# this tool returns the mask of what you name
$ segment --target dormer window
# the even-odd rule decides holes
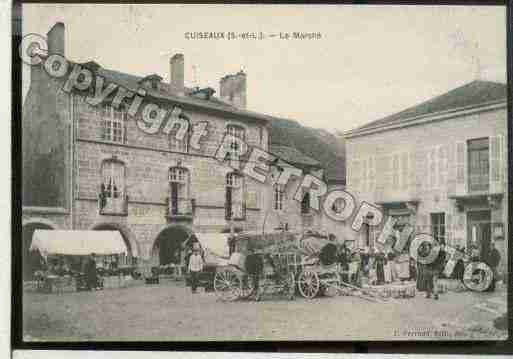
[[[159,89],[159,85],[163,78],[160,76],[156,74],[152,74],[143,78],[138,82],[144,86],[144,87],[154,89],[152,90],[157,90]]]
[[[192,96],[201,99],[205,100],[209,100],[213,95],[215,92],[215,90],[210,87],[206,87],[208,88],[203,88],[201,89],[197,88],[189,94]]]

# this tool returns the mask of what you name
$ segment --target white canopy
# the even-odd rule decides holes
[[[195,233],[196,236],[205,254],[205,260],[207,264],[220,265],[224,265],[228,263],[229,254],[228,239],[230,235],[225,233]]]
[[[127,254],[127,247],[121,235],[118,231],[88,230],[89,231],[71,230],[43,230],[37,229],[34,232],[30,250],[39,250],[44,257],[50,254],[75,255],[88,255],[92,253],[103,255],[108,255],[124,253]]]

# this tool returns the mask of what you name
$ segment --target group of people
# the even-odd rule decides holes
[[[397,281],[415,280],[417,272],[413,261],[409,257],[408,253],[404,253],[397,255],[393,253],[386,253],[368,247],[351,250],[344,242],[338,249],[337,257],[342,270],[342,280],[357,286],[367,283],[373,285],[380,285]]]

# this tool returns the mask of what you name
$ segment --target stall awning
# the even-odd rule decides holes
[[[96,231],[92,230],[88,231],[74,230],[38,230],[34,232],[30,250],[39,250],[43,256],[50,254],[75,255],[88,255],[92,253],[103,255],[107,255],[124,253],[127,254],[127,247],[121,235],[118,231]]]

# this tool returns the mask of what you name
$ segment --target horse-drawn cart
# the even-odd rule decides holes
[[[264,295],[273,294],[283,295],[289,299],[293,299],[296,290],[295,279],[300,264],[300,256],[296,248],[296,237],[293,233],[275,232],[273,233],[241,233],[231,239],[233,253],[231,253],[229,261],[224,265],[218,267],[214,279],[214,289],[220,299],[224,301],[231,301],[239,299],[245,299],[252,296],[259,301]],[[260,262],[262,268],[250,268],[248,257],[253,256],[251,263]],[[258,283],[258,289],[254,288],[255,279]]]

